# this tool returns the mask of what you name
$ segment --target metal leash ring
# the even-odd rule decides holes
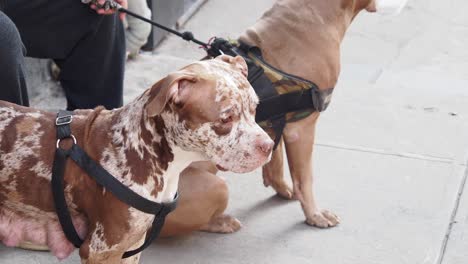
[[[106,11],[113,10],[117,10],[122,6],[116,2],[112,0],[106,0],[103,5],[99,4],[98,0],[82,0],[80,1],[84,4],[94,4],[98,9],[102,9]]]

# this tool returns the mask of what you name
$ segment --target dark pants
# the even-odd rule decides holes
[[[5,14],[0,13],[0,99],[10,101],[19,104],[28,105],[23,72],[23,42],[27,56],[41,58],[51,58],[62,68],[59,78],[66,95],[69,109],[84,108],[93,108],[101,104],[109,109],[120,107],[123,101],[123,82],[125,58],[125,38],[122,24],[116,15],[110,16],[100,16],[78,0],[7,0],[4,9]]]
[[[22,105],[27,106],[29,105],[27,94],[26,86],[23,74],[23,70],[24,60],[23,56],[24,52],[20,36],[13,23],[7,16],[0,11],[0,99]]]

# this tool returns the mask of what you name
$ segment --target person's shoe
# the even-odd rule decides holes
[[[51,60],[49,64],[49,69],[52,80],[57,81],[59,81],[59,77],[61,69],[58,66],[55,62]]]

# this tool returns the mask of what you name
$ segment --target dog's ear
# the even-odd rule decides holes
[[[172,100],[176,104],[180,103],[180,97],[179,95],[187,84],[196,82],[198,79],[196,75],[192,73],[187,71],[182,70],[170,74],[163,79],[156,83],[150,90],[150,98],[145,106],[146,112],[149,117],[153,117],[160,114],[164,109],[168,102]]]
[[[241,71],[242,75],[243,74],[246,78],[248,74],[248,67],[244,59],[240,56],[233,57],[228,55],[221,55],[216,58],[230,64],[234,66]]]

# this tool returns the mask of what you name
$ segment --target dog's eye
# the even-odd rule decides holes
[[[233,118],[232,120],[232,116],[227,116],[229,117],[222,118],[221,121],[224,125],[225,124],[232,122]]]

